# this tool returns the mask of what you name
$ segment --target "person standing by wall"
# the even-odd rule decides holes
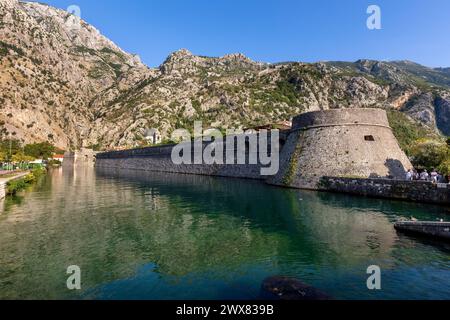
[[[438,181],[438,174],[436,170],[437,169],[433,169],[431,173],[430,174],[431,181],[434,183],[437,183]]]
[[[420,175],[420,180],[423,181],[428,181],[429,177],[429,175],[426,169],[424,169],[422,173]]]
[[[405,177],[407,181],[412,181],[413,179],[413,173],[411,169],[406,172],[406,177]]]

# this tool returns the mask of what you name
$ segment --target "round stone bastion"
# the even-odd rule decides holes
[[[280,155],[280,169],[277,175],[269,179],[269,183],[290,187],[316,190],[321,189],[320,184],[321,177],[327,176],[331,177],[380,178],[403,179],[407,170],[413,168],[405,153],[401,150],[389,124],[386,111],[381,109],[363,108],[350,108],[348,109],[337,109],[305,113],[294,118],[292,130]]]

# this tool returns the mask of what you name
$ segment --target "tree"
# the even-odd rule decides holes
[[[18,163],[21,162],[30,162],[34,160],[35,160],[35,158],[30,156],[28,156],[22,153],[16,153],[16,154],[12,156],[12,162]]]
[[[2,151],[0,151],[0,162],[4,162],[8,160],[8,156],[6,152]]]
[[[449,154],[449,148],[446,143],[434,140],[427,139],[423,139],[417,141],[411,148],[410,152],[413,164],[419,168],[429,168],[427,169],[437,168],[448,158]]]
[[[445,175],[450,175],[450,157],[448,156],[438,167],[439,172],[440,172]]]
[[[0,140],[0,152],[4,153],[8,157],[4,160],[10,160],[10,157],[15,154],[21,151],[21,142],[15,139],[6,139],[4,140]]]
[[[35,159],[46,159],[50,158],[53,154],[55,150],[54,146],[47,142],[46,142],[41,143],[27,144],[24,148],[25,155],[32,157]]]

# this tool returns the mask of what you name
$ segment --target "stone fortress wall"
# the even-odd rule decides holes
[[[81,149],[81,150],[74,152],[69,151],[64,153],[64,161],[66,164],[70,164],[75,165],[77,164],[93,166],[95,164],[97,152],[94,151],[90,149],[84,148]]]
[[[275,177],[269,179],[269,183],[290,187],[308,189],[317,189],[320,178],[324,176],[372,178],[386,177],[396,179],[403,179],[407,170],[413,168],[405,153],[401,150],[389,124],[386,112],[380,109],[337,109],[302,114],[294,119],[292,130],[280,156],[281,169]]]
[[[387,197],[445,204],[450,202],[449,188],[440,188],[435,192],[427,192],[438,187],[425,182],[418,186],[414,183],[401,183],[407,170],[412,168],[410,161],[401,149],[389,125],[386,113],[383,109],[345,109],[321,111],[302,114],[294,119],[292,130],[281,135],[280,170],[275,176],[260,176],[261,164],[247,165],[174,165],[171,159],[173,145],[102,153],[97,155],[96,166],[103,168],[118,169],[129,169],[149,171],[258,179],[263,180],[270,184],[294,188],[352,193],[366,196]],[[204,143],[203,148],[207,147],[209,143]]]
[[[161,172],[215,176],[254,179],[262,180],[266,178],[260,174],[261,167],[265,167],[260,163],[250,165],[248,160],[253,152],[255,156],[259,155],[246,147],[246,164],[229,165],[225,164],[174,164],[171,157],[173,149],[176,145],[168,145],[164,146],[160,146],[137,149],[111,152],[98,154],[96,158],[96,166],[104,168],[127,169],[148,171]],[[201,149],[204,150],[213,142],[204,142]],[[236,154],[237,146],[235,146],[234,151],[235,155],[234,160],[237,164],[237,158]],[[223,149],[226,150],[226,143],[223,141]],[[222,160],[225,162],[225,153]],[[270,137],[268,140],[270,149]],[[191,149],[193,153],[193,147]]]

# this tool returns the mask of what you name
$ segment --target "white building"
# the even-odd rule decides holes
[[[149,129],[145,130],[144,137],[147,140],[148,144],[152,144],[153,145],[158,144],[162,142],[162,138],[158,130],[159,129],[151,128],[153,129]]]

